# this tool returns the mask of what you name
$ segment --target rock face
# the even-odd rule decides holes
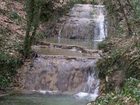
[[[41,45],[34,46],[31,48],[35,51],[34,52],[38,53],[35,58],[30,61],[25,63],[21,69],[19,73],[19,81],[21,81],[21,85],[22,85],[21,89],[25,90],[34,91],[56,91],[62,93],[76,93],[81,91],[93,93],[97,86],[98,79],[91,77],[97,77],[93,75],[95,74],[95,64],[96,60],[100,57],[99,55],[99,51],[97,50],[89,50],[79,46],[65,45],[56,44],[48,43],[43,43],[42,41]],[[56,49],[51,51],[48,55],[44,53],[46,48],[47,48],[47,52],[50,49]],[[75,53],[79,53],[81,55],[71,55]],[[55,51],[57,51],[57,56],[55,52]],[[58,49],[60,50],[55,50]],[[59,53],[61,52],[62,54]],[[66,53],[67,55],[64,54]]]
[[[89,38],[87,39],[93,38],[94,21],[93,18],[93,5],[88,4],[84,5],[80,4],[76,4],[71,10],[68,15],[69,15],[68,21],[67,19],[65,23],[65,24],[62,29],[60,34],[61,34],[62,37],[64,37],[72,39],[77,39],[77,38],[81,39],[85,39]]]
[[[89,59],[77,58],[73,58],[61,56],[48,56],[42,55],[40,56],[39,56],[31,63],[27,65],[22,68],[24,72],[23,74],[25,74],[22,82],[25,90],[46,90],[62,92],[66,92],[75,93],[84,90],[84,86],[85,88],[87,85],[88,74],[94,70],[95,60],[96,59]]]

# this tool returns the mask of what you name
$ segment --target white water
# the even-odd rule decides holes
[[[97,44],[104,40],[106,38],[107,34],[107,27],[105,19],[105,10],[104,5],[97,5],[93,7],[95,7],[96,14],[94,16],[95,23],[94,36],[94,40],[93,40],[95,45],[94,45],[96,49]]]
[[[104,6],[102,5],[96,5],[94,9],[96,10],[93,10],[97,13],[95,14],[93,14],[95,25],[94,33],[94,37],[93,41],[95,45],[93,46],[96,48],[98,43],[102,41],[106,38],[107,33],[106,32],[105,16],[104,10]],[[88,88],[88,90],[89,91],[85,91],[86,89],[82,92],[77,93],[75,96],[76,97],[82,99],[83,99],[83,98],[88,100],[91,101],[95,101],[99,94],[99,84],[100,82],[95,75],[95,73],[89,73],[88,76],[87,82],[86,86],[87,84],[86,88]]]
[[[54,93],[54,95],[60,93],[58,91],[54,91],[46,90],[32,90],[32,92],[43,94],[46,95],[44,94],[49,94],[53,95]]]
[[[89,72],[87,82],[85,86],[83,91],[76,94],[75,95],[76,98],[83,99],[83,98],[88,100],[91,101],[95,101],[99,94],[99,85],[100,81],[99,80],[95,75],[95,73],[91,73],[91,75]]]
[[[71,33],[76,36],[79,34],[84,34],[85,36],[88,35],[91,31],[87,32],[85,31],[89,31],[86,29],[92,28],[88,26],[92,25],[92,27],[95,23],[95,26],[92,31],[93,33],[90,33],[93,36],[85,37],[86,39],[87,37],[88,42],[93,41],[92,43],[94,44],[93,47],[96,48],[98,43],[104,40],[107,34],[105,20],[105,10],[104,5],[97,5],[91,6],[93,5],[76,4],[78,5],[75,5],[73,9],[72,9],[70,13],[71,18],[65,23],[68,23],[63,26],[65,27],[60,28],[60,31],[58,37],[58,43],[62,43],[64,36],[62,35],[67,35],[64,37],[68,39],[68,37],[67,36],[71,34]],[[89,73],[87,77],[87,82],[81,91],[73,96],[77,98],[80,99],[86,99],[90,101],[95,101],[99,94],[99,86],[100,82],[98,78],[95,76],[96,72],[92,72],[94,73]],[[47,91],[40,90],[40,93],[45,94],[46,94]],[[78,40],[77,42],[71,44],[75,44],[79,42]],[[83,42],[81,43],[84,43],[84,39]],[[75,51],[75,49],[72,50]],[[95,71],[97,71],[96,70],[92,70]],[[64,32],[61,31],[63,30]],[[71,28],[72,26],[72,30]],[[82,37],[84,37],[83,35]],[[92,68],[94,69],[94,67]]]

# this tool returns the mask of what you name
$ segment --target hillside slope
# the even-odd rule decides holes
[[[11,1],[4,0],[0,0],[0,52],[4,52],[9,54],[12,55],[16,55],[17,51],[16,47],[18,47],[19,43],[21,43],[23,40],[25,33],[25,22],[26,24],[25,18],[25,14],[26,14],[24,10],[24,3],[22,2],[18,2],[15,0],[9,0]]]

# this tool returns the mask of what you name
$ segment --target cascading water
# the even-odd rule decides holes
[[[61,37],[71,38],[72,37],[76,39],[84,39],[83,42],[86,41],[88,41],[88,43],[91,43],[91,47],[89,48],[96,48],[98,43],[104,40],[107,34],[107,27],[105,23],[106,23],[105,18],[105,10],[104,5],[95,5],[85,4],[87,5],[80,4],[76,4],[72,9],[70,13],[70,18],[67,20],[65,26],[64,24],[64,28],[61,32]],[[91,69],[89,73],[88,71],[87,82],[85,85],[83,90],[75,95],[77,97],[82,98],[86,98],[90,100],[95,100],[97,97],[98,96],[99,82],[95,68],[95,67],[92,67],[92,71]],[[95,66],[95,62],[94,65]]]
[[[67,15],[69,15],[68,16],[63,23],[62,22],[60,28],[59,26],[58,36],[55,41],[57,43],[63,44],[78,45],[91,49],[93,49],[97,48],[97,44],[103,40],[104,40],[107,35],[107,22],[105,18],[106,12],[104,5],[100,5],[82,4],[75,4],[74,6]],[[47,38],[49,39],[46,41],[53,42],[54,42],[55,37],[51,38]]]
[[[98,78],[97,73],[95,70],[95,67],[93,67],[92,70],[88,71],[87,81],[84,87],[83,91],[80,92],[75,95],[77,98],[82,98],[86,99],[90,101],[96,101],[94,100],[98,97],[99,91],[99,84],[100,82]]]
[[[39,72],[38,74],[40,78],[36,78],[37,73],[34,76],[32,71],[32,76],[29,77],[27,76],[26,88],[31,89],[35,91],[40,91],[41,93],[45,93],[48,91],[55,91],[54,93],[58,92],[63,93],[70,93],[75,94],[74,96],[78,98],[86,99],[94,101],[97,98],[99,89],[99,81],[95,67],[96,65],[96,61],[98,58],[96,53],[96,59],[88,59],[84,57],[92,58],[92,53],[79,46],[75,46],[81,41],[83,43],[87,43],[88,45],[82,47],[86,47],[88,48],[90,42],[90,49],[95,49],[97,45],[100,41],[104,40],[106,36],[105,29],[106,28],[105,23],[105,9],[103,5],[80,4],[75,4],[74,6],[69,13],[69,16],[63,24],[58,33],[58,37],[56,39],[56,45],[51,45],[51,43],[45,51],[45,47],[41,48],[43,49],[38,49],[39,51],[38,52],[42,51],[46,53],[42,53],[44,54],[52,55],[54,56],[63,55],[66,57],[42,57],[42,56],[34,61],[33,68],[34,66],[33,70],[39,69],[34,73]],[[60,50],[60,45],[57,45],[58,43],[63,45],[68,44],[73,45],[73,47],[67,46],[63,46],[62,45]],[[68,60],[67,56],[73,56],[72,60]],[[82,57],[82,59],[78,60],[76,59],[80,59],[77,57]],[[73,41],[69,44],[68,41]],[[65,43],[62,41],[66,40],[66,42]],[[81,60],[84,59],[85,61]],[[31,79],[34,78],[34,80]],[[31,85],[32,82],[32,87]]]
[[[107,27],[105,19],[105,10],[104,5],[95,5],[94,8],[96,12],[95,17],[94,21],[95,19],[94,37],[94,47],[96,48],[98,43],[104,40],[107,35]]]
[[[58,36],[54,38],[48,38],[46,42],[41,41],[39,45],[32,46],[33,51],[37,52],[37,56],[30,62],[26,62],[23,66],[19,72],[19,79],[18,79],[21,83],[18,88],[34,92],[38,92],[44,94],[51,93],[56,95],[61,94],[73,95],[79,99],[85,99],[89,101],[94,101],[98,97],[99,93],[99,83],[100,83],[96,69],[96,62],[100,57],[99,52],[96,48],[98,43],[104,39],[105,39],[106,35],[105,14],[105,10],[104,6],[100,5],[95,6],[90,4],[76,4],[71,10],[68,15],[69,15],[64,23],[60,23],[63,24],[58,33]],[[66,105],[65,103],[61,104],[55,103],[54,105]],[[71,101],[68,105],[75,105],[75,103],[71,104]],[[53,100],[55,101],[56,96]],[[76,98],[72,99],[73,100]]]
[[[104,12],[104,6],[100,5],[96,6],[95,7],[97,11],[95,18],[95,35],[94,39],[97,40],[101,41],[105,39],[106,35],[105,34],[105,16],[103,10]]]

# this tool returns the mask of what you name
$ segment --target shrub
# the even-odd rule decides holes
[[[100,49],[103,49],[103,53],[104,52],[101,59],[97,62],[97,66],[99,71],[100,77],[105,78],[105,76],[116,70],[121,70],[125,72],[126,78],[133,77],[139,79],[140,79],[140,52],[139,48],[140,49],[139,45],[140,43],[138,42],[139,38],[132,38],[125,40],[120,38],[117,42],[116,39],[113,39],[111,42],[111,39],[105,42],[102,42],[102,44],[100,44]]]
[[[12,79],[16,73],[16,70],[19,66],[21,62],[19,59],[11,57],[9,55],[2,52],[0,52],[0,89],[4,89],[9,86],[11,81],[12,81]]]
[[[111,92],[105,95],[98,98],[92,105],[139,105],[140,101],[139,98],[140,100],[140,90],[139,86],[140,84],[140,80],[134,79],[135,78],[130,78],[128,79],[127,79],[125,84],[121,92],[119,93],[121,94],[118,94]]]
[[[14,20],[18,19],[19,21],[21,18],[16,11],[12,11],[9,15],[10,19]]]

